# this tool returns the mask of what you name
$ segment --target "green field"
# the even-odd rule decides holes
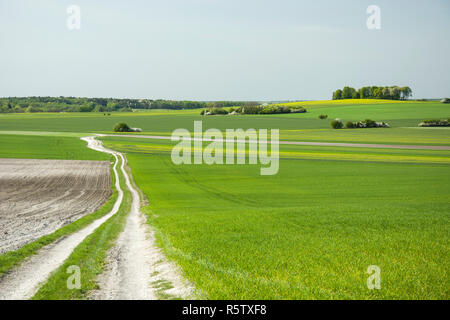
[[[210,299],[449,299],[450,277],[450,151],[280,145],[280,170],[275,176],[260,176],[260,165],[174,165],[169,155],[174,144],[170,141],[118,137],[102,137],[105,145],[126,154],[136,183],[150,201],[145,210],[165,253],[180,265],[185,276],[193,282],[203,297]],[[0,114],[0,157],[23,157],[77,159],[104,160],[107,156],[87,149],[79,137],[88,133],[109,133],[117,121],[144,129],[142,134],[169,135],[174,129],[185,128],[192,131],[194,120],[203,120],[203,129],[252,128],[279,129],[282,140],[450,146],[450,128],[418,128],[417,124],[425,119],[450,118],[450,106],[436,102],[409,102],[342,100],[294,103],[306,107],[308,112],[303,114],[227,116],[199,116],[199,110],[166,111],[160,110],[106,115],[93,113],[35,114]],[[336,117],[346,121],[356,121],[368,118],[389,123],[391,128],[333,130],[328,123]],[[366,270],[371,264],[381,267],[381,290],[368,290]],[[319,114],[328,114],[328,120],[317,119]]]
[[[110,160],[109,155],[86,148],[86,143],[78,138],[74,137],[54,136],[28,135],[22,134],[0,134],[0,158],[21,158],[44,159],[82,160]]]
[[[160,241],[167,254],[181,265],[185,274],[211,299],[354,299],[389,298],[400,299],[449,298],[448,285],[450,207],[450,189],[449,152],[380,149],[376,150],[357,150],[346,148],[333,151],[318,147],[282,146],[280,151],[280,171],[276,176],[260,177],[258,166],[243,166],[173,165],[170,158],[170,142],[105,137],[106,146],[126,152],[137,184],[151,201],[147,211],[152,225],[157,228]],[[380,265],[383,275],[383,290],[371,291],[366,288],[366,270],[369,265]],[[357,156],[366,154],[366,158],[355,161],[348,154]],[[367,159],[367,154],[377,155],[377,160]]]

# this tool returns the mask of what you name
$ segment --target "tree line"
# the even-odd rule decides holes
[[[411,88],[407,86],[403,87],[393,86],[386,86],[382,87],[376,86],[369,86],[363,87],[357,90],[351,87],[346,86],[342,89],[343,90],[339,89],[333,92],[332,98],[333,100],[346,99],[378,99],[401,100],[405,100],[412,96],[412,92]]]
[[[217,108],[233,106],[242,106],[255,103],[253,102],[223,101],[208,102],[200,101],[189,101],[185,100],[179,101],[171,100],[131,99],[97,98],[62,97],[16,97],[0,98],[0,113],[21,113],[26,112],[30,113],[39,112],[112,112],[117,111],[128,112],[134,109],[180,109]]]

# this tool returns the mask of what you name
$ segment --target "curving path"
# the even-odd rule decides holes
[[[115,177],[115,186],[118,192],[118,197],[111,211],[88,226],[43,248],[9,273],[0,280],[0,300],[21,300],[31,298],[54,270],[61,266],[79,244],[112,216],[117,213],[123,201],[124,193],[120,186],[119,176],[117,170],[117,165],[121,159],[121,171],[125,179],[126,185],[132,196],[132,206],[124,229],[112,250],[108,254],[108,259],[104,273],[98,279],[99,289],[92,293],[91,298],[98,299],[153,299],[173,297],[182,298],[192,298],[193,288],[180,274],[180,270],[173,264],[168,261],[157,246],[153,233],[140,210],[140,200],[138,191],[135,189],[125,168],[126,158],[120,153],[106,148],[94,137],[84,137],[83,140],[87,142],[89,148],[102,152],[112,154],[116,160],[113,169]]]
[[[22,300],[31,298],[38,290],[41,284],[49,277],[50,273],[62,265],[76,247],[88,236],[112,216],[117,213],[123,200],[123,192],[120,186],[120,182],[117,168],[119,153],[103,148],[103,152],[111,153],[115,159],[115,163],[113,169],[115,177],[115,186],[118,192],[118,197],[111,211],[104,216],[96,220],[88,226],[41,249],[37,253],[26,260],[20,265],[14,269],[0,280],[0,300]],[[101,148],[100,143],[91,137],[81,138],[88,142],[89,147]],[[122,172],[125,172],[123,161],[121,167]]]
[[[99,290],[93,292],[90,298],[106,300],[145,300],[163,298],[192,298],[193,287],[180,275],[180,271],[174,264],[169,262],[156,244],[156,240],[152,231],[146,222],[146,218],[140,210],[140,195],[133,185],[128,174],[124,172],[125,182],[132,195],[132,201],[131,210],[127,218],[126,224],[115,245],[108,254],[107,262],[104,273],[98,278]],[[122,154],[118,154],[125,163],[126,159]]]

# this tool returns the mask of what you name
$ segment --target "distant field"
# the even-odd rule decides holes
[[[150,200],[147,212],[166,253],[180,264],[187,277],[211,299],[357,299],[419,299],[432,298],[449,299],[448,282],[450,213],[450,188],[449,151],[366,149],[282,146],[280,168],[278,175],[263,177],[259,176],[259,166],[241,166],[173,165],[170,158],[171,142],[127,138],[104,137],[105,146],[126,152],[137,184]],[[366,288],[367,267],[374,264],[380,266],[382,271],[382,291],[371,291]]]
[[[269,128],[280,129],[280,136],[282,140],[373,143],[424,144],[450,145],[450,129],[429,129],[416,127],[422,120],[430,118],[448,118],[450,114],[450,106],[437,102],[426,102],[375,100],[340,100],[338,101],[318,101],[293,103],[306,106],[308,112],[304,114],[227,116],[199,116],[200,110],[153,110],[130,113],[113,113],[109,116],[102,113],[25,114],[0,114],[0,131],[73,132],[111,132],[114,125],[119,122],[125,122],[134,127],[143,128],[143,134],[168,135],[177,128],[186,128],[193,131],[193,121],[202,119],[204,129],[215,128],[222,130],[229,128]],[[388,122],[392,128],[388,129],[344,130],[334,130],[330,128],[330,121],[335,118],[339,118],[345,121],[356,121],[368,118],[375,120]],[[320,114],[327,114],[329,119],[323,120],[317,119]]]
[[[64,137],[52,136],[3,134],[0,134],[0,158],[20,158],[43,159],[57,159],[80,160],[109,160],[109,156],[104,154],[87,148],[85,142],[75,137]]]

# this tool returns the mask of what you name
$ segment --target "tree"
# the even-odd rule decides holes
[[[412,91],[410,87],[406,86],[404,87],[402,87],[398,90],[400,90],[400,95],[402,100],[406,100],[407,99],[412,95]]]
[[[398,100],[400,99],[400,91],[398,87],[396,86],[390,88],[390,93],[391,99]]]
[[[374,89],[372,97],[376,99],[382,99],[383,97],[383,91],[381,87],[375,87],[375,89]]]
[[[117,123],[114,127],[114,132],[130,132],[132,131],[130,127],[125,123]]]
[[[351,99],[352,97],[352,96],[354,89],[349,87],[347,86],[345,86],[342,91],[342,99]],[[353,89],[353,91],[351,90]]]
[[[384,99],[388,99],[392,98],[390,96],[390,89],[388,87],[384,87],[382,90],[382,98]]]
[[[32,105],[30,105],[26,108],[25,112],[30,113],[38,112],[39,110]]]
[[[368,87],[363,87],[359,89],[359,96],[361,99],[365,99],[370,98],[370,88]]]
[[[333,100],[337,100],[342,99],[342,90],[339,89],[337,90],[333,93]]]

